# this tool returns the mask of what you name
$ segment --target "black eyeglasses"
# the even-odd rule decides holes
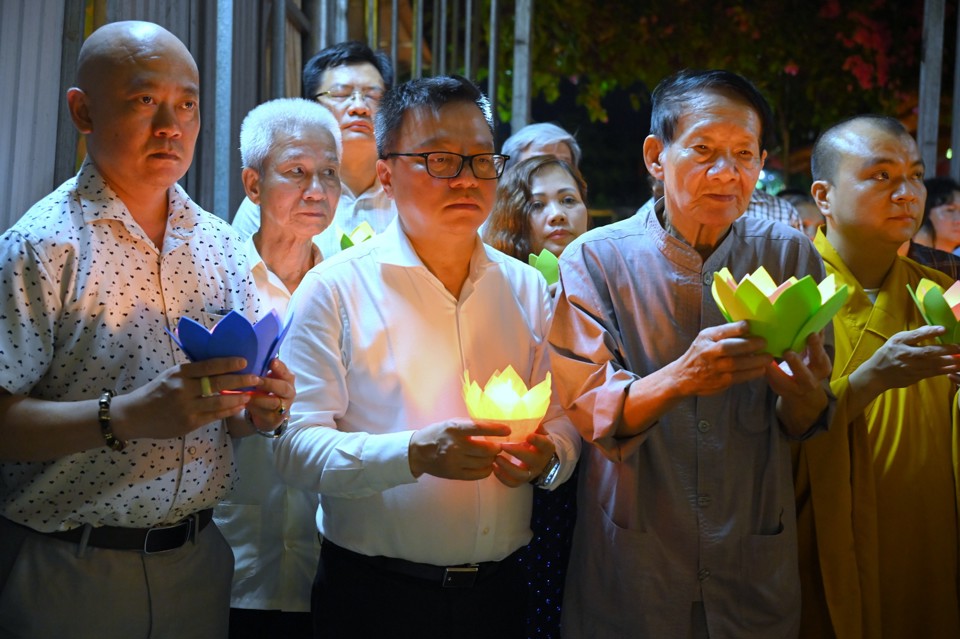
[[[390,153],[383,155],[380,159],[388,159],[394,157],[415,157],[423,159],[428,174],[433,177],[443,179],[451,179],[459,176],[465,164],[469,162],[472,172],[477,179],[496,179],[501,176],[509,156],[492,153],[484,153],[472,155],[463,155],[451,152],[426,152],[424,153]]]

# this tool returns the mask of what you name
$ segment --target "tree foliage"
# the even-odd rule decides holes
[[[603,99],[615,90],[626,91],[636,109],[649,100],[649,92],[662,78],[681,68],[724,68],[746,75],[758,85],[774,106],[784,156],[792,146],[808,144],[822,127],[850,114],[874,111],[900,116],[914,107],[917,93],[923,8],[921,0],[792,0],[757,3],[728,0],[658,0],[614,2],[609,0],[534,0],[532,80],[534,94],[556,101],[564,78],[577,85],[577,103],[585,107],[591,120],[603,122],[608,116]],[[501,115],[508,120],[513,31],[505,26],[501,32],[503,40]]]

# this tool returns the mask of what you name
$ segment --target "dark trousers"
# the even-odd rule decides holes
[[[310,612],[285,612],[278,610],[263,610],[231,608],[230,613],[229,639],[310,639],[312,635],[312,625]]]
[[[443,588],[440,583],[385,570],[358,559],[322,549],[312,593],[312,610],[315,639],[336,639],[366,637],[389,637],[397,639],[490,639],[524,639],[527,596],[526,576],[514,556],[504,560],[497,569],[470,587],[458,588]]]

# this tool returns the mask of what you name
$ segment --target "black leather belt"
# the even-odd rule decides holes
[[[321,550],[322,555],[352,562],[359,562],[383,571],[396,573],[430,582],[444,588],[468,588],[493,574],[504,564],[514,558],[516,553],[501,561],[451,566],[442,566],[408,561],[401,559],[382,556],[370,556],[355,552],[337,545],[325,538],[322,543]]]
[[[192,538],[195,531],[199,534],[212,520],[212,509],[206,509],[185,518],[173,524],[156,526],[144,529],[107,526],[95,527],[81,526],[70,530],[38,534],[74,543],[81,543],[86,535],[86,545],[99,548],[138,551],[148,554],[170,551],[180,548]]]

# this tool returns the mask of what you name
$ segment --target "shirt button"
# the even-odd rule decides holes
[[[706,433],[711,429],[711,425],[708,421],[704,420],[700,420],[698,423],[697,428],[700,433]]]
[[[486,535],[488,534],[490,530],[489,527],[485,527],[482,531],[482,535]]]
[[[196,454],[196,447],[192,446],[188,447],[187,451],[190,456],[195,456]]]
[[[702,506],[706,506],[710,505],[711,501],[711,497],[708,495],[700,495],[697,500],[698,505]]]
[[[708,272],[703,274],[702,280],[704,284],[708,286],[712,285],[714,275],[713,272]]]
[[[711,574],[709,570],[705,569],[701,569],[698,573],[698,577],[699,581],[703,581],[708,580]]]

